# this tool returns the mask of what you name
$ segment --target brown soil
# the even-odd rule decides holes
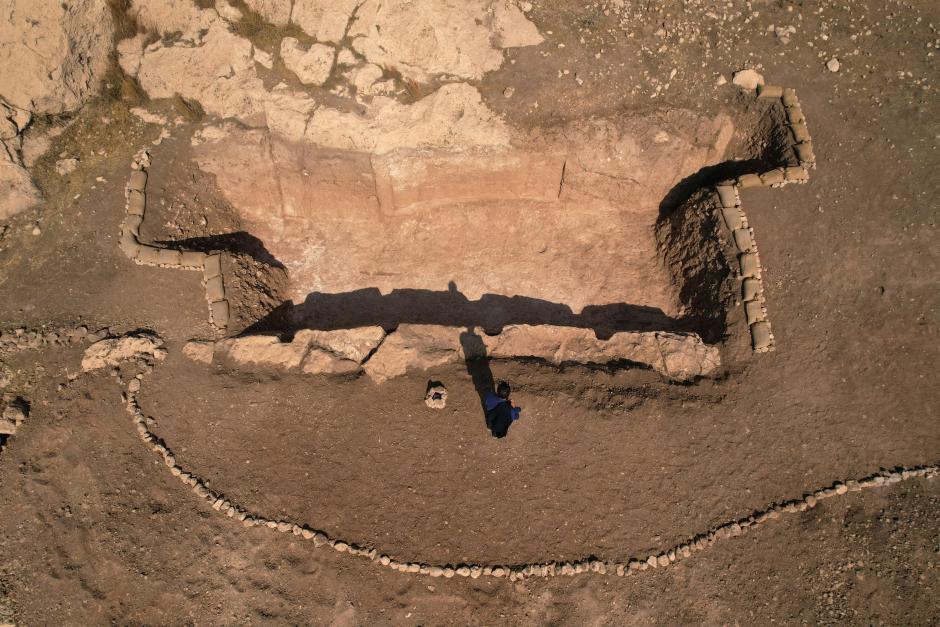
[[[135,266],[116,247],[131,155],[157,135],[114,101],[91,104],[56,142],[37,174],[49,202],[0,231],[0,319],[2,328],[82,321],[120,331],[151,327],[168,340],[171,355],[143,384],[143,408],[184,464],[239,501],[272,517],[289,516],[410,559],[512,562],[597,556],[619,560],[671,544],[778,500],[884,468],[936,462],[940,456],[938,353],[937,147],[936,25],[940,19],[934,2],[904,3],[862,2],[847,6],[752,2],[759,16],[745,23],[746,5],[700,7],[674,2],[628,4],[623,16],[573,3],[537,3],[531,16],[550,37],[547,46],[510,52],[515,60],[480,83],[489,105],[526,129],[619,112],[640,117],[671,108],[700,108],[709,115],[736,109],[735,88],[714,86],[716,74],[759,62],[767,81],[797,88],[815,143],[819,166],[808,185],[743,191],[748,218],[757,235],[777,349],[769,354],[750,356],[741,312],[728,317],[724,377],[687,386],[669,385],[650,372],[493,362],[494,375],[512,380],[524,416],[501,442],[488,438],[470,376],[459,366],[386,382],[241,374],[184,360],[179,350],[186,339],[213,337],[198,273]],[[940,620],[940,483],[922,479],[826,501],[817,508],[720,544],[668,569],[626,579],[595,575],[543,580],[436,579],[394,572],[261,529],[246,529],[201,504],[142,446],[124,411],[117,381],[107,373],[68,378],[78,370],[80,348],[0,355],[13,382],[5,390],[30,400],[30,416],[0,455],[0,618],[23,624],[153,623],[520,624],[937,624]],[[175,223],[144,222],[153,238],[212,237],[237,223],[201,223],[198,208],[216,201],[210,186],[195,182],[201,194],[177,198]],[[434,412],[422,403],[429,377],[446,382],[448,409]],[[79,170],[63,180],[51,168],[60,151],[83,155]],[[798,24],[787,45],[765,28]],[[735,157],[759,158],[759,147],[742,145]],[[842,71],[828,72],[824,61],[838,54]]]

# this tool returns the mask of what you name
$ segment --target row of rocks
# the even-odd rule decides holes
[[[0,331],[0,352],[9,352],[40,349],[51,346],[60,346],[77,345],[87,341],[94,342],[108,336],[109,332],[106,328],[91,333],[86,325],[80,325],[47,329],[31,330],[23,327],[10,330]]]
[[[743,518],[727,522],[669,549],[622,561],[601,560],[593,557],[577,561],[556,562],[552,561],[518,565],[436,564],[398,559],[369,546],[364,546],[332,537],[326,532],[287,520],[270,519],[239,506],[223,494],[210,488],[207,482],[182,467],[167,444],[150,430],[154,422],[142,412],[138,399],[143,374],[139,374],[127,384],[125,396],[126,408],[142,441],[161,457],[169,472],[214,510],[241,523],[244,527],[261,527],[311,541],[315,547],[328,546],[338,552],[362,558],[399,572],[449,578],[457,576],[475,579],[480,577],[507,578],[513,581],[527,579],[593,573],[625,577],[649,570],[666,568],[677,562],[687,559],[718,542],[749,533],[759,526],[787,515],[807,511],[826,499],[853,492],[882,487],[916,478],[934,478],[940,474],[940,464],[880,472],[858,480],[841,481],[797,499],[781,502]]]
[[[793,89],[761,84],[757,86],[758,98],[778,100],[784,108],[788,125],[788,135],[792,138],[794,151],[799,165],[786,165],[768,170],[762,173],[745,174],[734,180],[724,182],[715,187],[721,209],[722,221],[730,232],[738,255],[741,300],[744,305],[745,316],[751,335],[753,349],[757,352],[766,352],[773,350],[775,342],[768,317],[763,287],[761,264],[753,230],[749,225],[740,198],[739,189],[760,186],[780,187],[790,183],[805,183],[809,180],[808,170],[815,168],[815,156],[812,143],[798,99]]]
[[[126,205],[126,215],[121,227],[120,244],[121,250],[138,265],[198,271],[203,272],[203,283],[209,308],[210,323],[223,330],[229,326],[230,310],[228,301],[225,296],[221,253],[208,254],[198,251],[187,251],[144,244],[140,240],[140,227],[144,220],[146,205],[146,185],[148,177],[147,169],[150,165],[148,152],[142,151],[134,160],[130,177],[125,187]]]
[[[362,371],[377,383],[403,375],[410,370],[424,370],[469,359],[488,357],[499,359],[536,358],[558,366],[565,363],[604,364],[623,362],[644,365],[673,380],[686,381],[713,374],[721,364],[718,348],[706,345],[696,334],[653,332],[619,332],[606,339],[599,339],[591,329],[546,325],[507,325],[498,335],[487,335],[481,327],[470,331],[466,328],[437,325],[400,324],[395,331],[387,334],[381,327],[365,327],[330,331],[306,330],[298,332],[290,342],[283,342],[275,335],[253,335],[221,340],[210,349],[203,343],[189,345],[185,352],[194,359],[211,363],[214,354],[220,354],[240,365],[257,365],[314,374],[353,374]]]

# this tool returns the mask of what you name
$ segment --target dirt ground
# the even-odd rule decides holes
[[[127,114],[127,101],[102,99],[85,107],[33,172],[49,202],[0,226],[0,329],[81,323],[120,332],[149,327],[168,340],[169,357],[146,379],[140,401],[183,463],[239,502],[270,515],[312,520],[329,532],[414,560],[512,563],[589,557],[622,560],[665,547],[772,503],[886,468],[936,463],[940,457],[938,226],[940,107],[937,96],[940,11],[935,2],[679,2],[604,4],[535,2],[531,15],[548,43],[507,53],[512,61],[478,83],[488,105],[519,127],[536,128],[592,116],[647,115],[671,108],[690,108],[711,116],[730,109],[736,88],[715,81],[746,65],[760,70],[768,82],[796,88],[813,135],[819,165],[809,184],[743,191],[743,202],[759,243],[776,351],[743,359],[732,345],[724,376],[690,385],[669,384],[651,372],[493,361],[493,374],[512,381],[523,416],[503,441],[488,437],[469,373],[461,364],[374,384],[367,379],[329,380],[201,365],[181,356],[185,340],[213,337],[198,274],[133,265],[117,248],[124,184],[132,155],[159,132]],[[260,528],[246,529],[196,500],[140,442],[123,408],[119,383],[107,373],[79,375],[80,347],[0,354],[8,391],[30,400],[31,414],[0,454],[0,619],[21,624],[688,624],[940,625],[940,481],[919,479],[838,498],[717,545],[671,567],[626,578],[596,575],[533,580],[439,579],[395,572]],[[448,409],[432,412],[422,401],[429,377],[447,382]],[[78,171],[63,179],[52,166],[60,153],[83,155]],[[182,206],[172,222],[198,229],[198,219]],[[835,56],[841,61],[837,73],[825,66]]]

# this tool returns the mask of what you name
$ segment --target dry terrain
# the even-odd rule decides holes
[[[0,0],[0,322],[0,624],[726,624],[939,625],[940,617],[940,251],[937,233],[940,190],[940,9],[934,1],[611,0],[604,2],[477,0],[464,3],[293,0],[117,0],[107,3]],[[812,136],[816,165],[805,184],[743,188],[739,197],[760,253],[761,298],[773,330],[771,350],[753,352],[733,243],[705,195],[723,180],[771,169],[793,156],[779,135],[789,115],[731,79],[741,69],[753,69],[767,84],[795,89]],[[479,394],[496,380],[510,380],[523,415],[502,440],[487,432]],[[193,261],[203,273],[139,263],[146,250]],[[423,402],[433,380],[447,386],[446,408],[432,409]]]

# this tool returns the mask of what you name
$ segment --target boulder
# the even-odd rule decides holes
[[[93,344],[86,349],[81,364],[83,371],[89,371],[111,366],[116,366],[122,362],[143,357],[150,359],[161,360],[165,358],[166,352],[163,340],[158,336],[148,333],[132,333],[120,337],[101,340]]]
[[[77,0],[67,3],[56,0],[5,0],[0,27],[0,96],[17,107],[33,112],[57,114],[79,108],[85,100],[94,95],[107,68],[112,42],[113,23],[108,3],[97,0]]]
[[[270,335],[251,335],[221,341],[218,348],[237,364],[255,364],[288,370],[299,368],[309,349],[309,342],[306,338],[298,335],[291,343],[283,342],[276,336]]]
[[[360,365],[358,361],[347,359],[327,350],[316,348],[312,348],[304,359],[302,366],[302,372],[306,374],[350,374],[356,372],[360,369]]]
[[[394,333],[389,334],[373,355],[364,365],[365,373],[378,384],[401,375],[412,369],[427,369],[457,361],[463,357],[460,348],[460,337],[464,330],[458,327],[450,327],[434,325],[401,324]]]
[[[292,37],[286,37],[281,41],[280,50],[280,55],[287,69],[293,72],[303,84],[320,86],[329,78],[332,68],[335,54],[335,50],[331,47],[323,44],[314,44],[307,48],[301,45],[299,41]]]
[[[211,364],[213,360],[214,345],[212,342],[200,341],[190,341],[185,344],[182,351],[185,356],[191,360],[207,364]]]
[[[308,342],[310,346],[334,354],[340,358],[350,360],[358,364],[364,361],[367,356],[380,344],[385,337],[385,332],[381,327],[373,326],[330,331],[312,330],[298,331],[294,340]]]

